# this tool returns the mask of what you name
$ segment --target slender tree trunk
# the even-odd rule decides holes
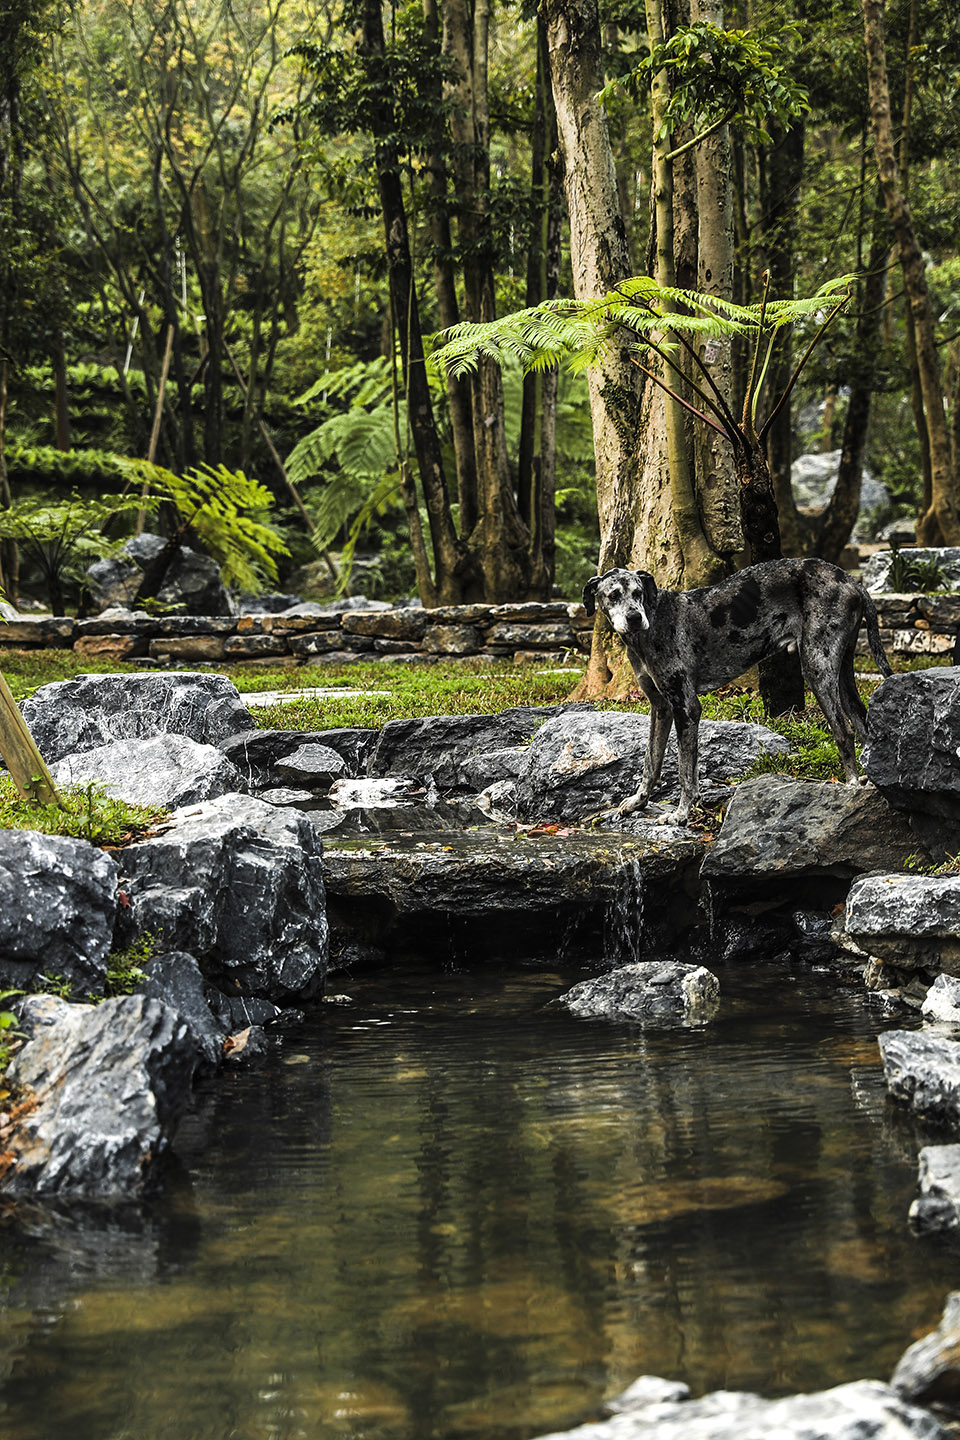
[[[882,194],[878,190],[871,245],[865,278],[860,288],[854,361],[848,376],[849,396],[841,444],[841,455],[835,490],[819,521],[815,550],[823,558],[838,564],[843,550],[848,543],[859,514],[863,460],[875,379],[880,360],[883,301],[886,288],[886,258],[889,248],[889,237]]]
[[[379,102],[374,117],[375,162],[385,237],[392,304],[399,334],[409,417],[433,547],[436,598],[441,604],[456,603],[473,596],[468,593],[470,561],[456,535],[449,504],[439,438],[435,424],[428,382],[396,146],[393,140],[396,121],[386,100]],[[385,50],[380,0],[364,0],[362,20],[362,50],[371,60],[383,56]]]
[[[600,59],[600,27],[596,0],[540,0],[545,21],[570,227],[570,245],[574,292],[579,300],[602,295],[632,272],[605,114],[595,98],[603,83]],[[600,569],[628,562],[632,550],[638,504],[637,459],[641,380],[625,348],[591,371],[588,377],[593,432],[600,531]],[[580,693],[599,693],[612,677],[611,657],[601,624],[595,628],[590,663]]]
[[[918,371],[930,448],[931,476],[931,504],[918,523],[918,539],[925,544],[960,544],[960,512],[955,475],[953,471],[937,353],[934,318],[927,288],[924,259],[916,237],[911,211],[899,181],[892,125],[883,28],[883,0],[863,0],[869,100],[874,143],[879,175],[899,257],[916,334]]]

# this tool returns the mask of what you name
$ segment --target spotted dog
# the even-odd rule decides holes
[[[798,651],[803,675],[821,708],[838,745],[847,783],[858,783],[854,737],[866,737],[866,711],[855,686],[854,657],[860,625],[864,621],[872,655],[884,676],[892,673],[880,642],[876,608],[863,586],[840,569],[820,559],[779,559],[747,568],[712,587],[681,592],[659,588],[650,573],[615,568],[588,581],[582,596],[588,615],[599,608],[624,643],[637,680],[651,707],[650,728],[639,791],[625,799],[613,813],[622,815],[644,808],[660,776],[671,723],[676,724],[680,783],[680,805],[662,817],[665,822],[685,823],[698,792],[698,729],[701,713],[698,695],[725,684],[779,650]]]

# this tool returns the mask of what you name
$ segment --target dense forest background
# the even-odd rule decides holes
[[[760,465],[776,503],[774,552],[841,555],[858,514],[863,467],[886,485],[891,500],[875,524],[907,516],[925,542],[960,542],[957,498],[960,445],[960,13],[927,0],[799,0],[731,5],[694,0],[542,0],[540,7],[489,0],[311,3],[294,0],[0,0],[0,563],[7,597],[38,592],[30,546],[60,544],[67,596],[85,564],[141,525],[233,555],[237,583],[282,587],[293,570],[311,562],[313,593],[334,593],[360,554],[366,594],[449,602],[574,596],[599,562],[647,564],[665,581],[690,585],[765,551],[771,522],[744,505]],[[485,326],[521,310],[538,315],[537,340],[515,324],[465,370],[436,363],[433,352],[454,325]],[[820,516],[798,510],[788,481],[793,458],[817,450],[842,452],[836,492]],[[622,307],[584,313],[563,305],[612,295]],[[585,326],[604,337],[590,368],[582,366]],[[651,276],[656,290],[630,289],[629,276]],[[793,388],[795,363],[818,338]],[[728,301],[744,323],[722,323]]]

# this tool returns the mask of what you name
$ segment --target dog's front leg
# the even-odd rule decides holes
[[[626,798],[616,809],[616,814],[625,815],[645,808],[661,774],[666,747],[674,714],[669,704],[647,678],[643,677],[640,682],[650,702],[651,710],[647,745],[645,750],[640,787],[636,793]]]
[[[674,712],[677,733],[678,765],[680,788],[679,802],[675,809],[665,812],[660,818],[660,823],[687,825],[691,808],[697,797],[698,789],[698,742],[701,705],[694,691],[686,689]]]

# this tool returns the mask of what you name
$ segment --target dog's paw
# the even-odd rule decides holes
[[[667,810],[656,816],[656,823],[660,825],[666,825],[687,826],[689,823],[689,810],[678,809]]]
[[[644,792],[639,792],[628,797],[612,812],[619,816],[625,816],[647,808],[649,798]]]

